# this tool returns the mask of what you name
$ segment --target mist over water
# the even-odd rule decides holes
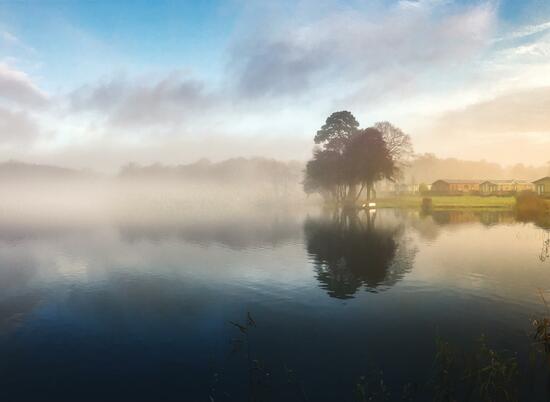
[[[253,338],[254,353],[272,372],[274,383],[285,384],[284,366],[296,372],[312,400],[351,400],[357,377],[383,369],[387,383],[399,386],[408,381],[423,381],[430,371],[436,333],[468,348],[484,332],[495,347],[524,349],[531,317],[543,310],[536,289],[550,287],[549,264],[539,258],[548,232],[534,224],[516,222],[511,212],[437,211],[427,216],[413,210],[382,210],[345,217],[323,209],[304,197],[267,198],[265,188],[209,186],[205,184],[122,182],[96,179],[84,182],[41,182],[19,189],[17,183],[2,201],[0,246],[0,370],[4,375],[2,392],[11,398],[40,400],[44,394],[56,400],[97,400],[107,393],[112,399],[153,400],[205,400],[212,393],[213,380],[219,400],[241,400],[248,395],[246,365],[241,355],[232,353],[231,340],[238,335],[228,321],[239,321],[250,311],[258,325]],[[291,398],[293,392],[284,386],[272,388],[275,401]],[[402,345],[403,333],[415,348]]]

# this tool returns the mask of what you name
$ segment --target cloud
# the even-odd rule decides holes
[[[463,133],[468,132],[498,134],[507,133],[544,133],[547,138],[550,134],[550,87],[545,87],[520,90],[498,96],[492,99],[472,104],[464,108],[445,113],[438,119],[438,125],[446,128],[447,132]]]
[[[0,39],[4,42],[11,45],[16,45],[20,43],[17,37],[7,31],[3,31],[1,32],[0,33]]]
[[[48,96],[37,87],[25,73],[11,68],[7,64],[0,63],[0,100],[6,103],[13,104],[19,106],[31,108],[44,107],[48,102]]]
[[[0,31],[0,45],[4,45],[5,48],[11,50],[17,49],[18,50],[22,50],[24,53],[33,55],[37,53],[35,49],[29,46],[22,41],[16,36],[10,32],[3,30],[5,31]]]
[[[296,96],[312,91],[328,82],[333,84],[341,82],[350,85],[384,75],[386,71],[405,70],[418,72],[454,62],[462,62],[472,56],[489,43],[489,38],[496,19],[496,10],[490,2],[473,7],[441,7],[445,2],[430,1],[414,2],[408,1],[382,13],[349,8],[330,9],[330,13],[311,19],[292,18],[287,23],[288,9],[279,16],[268,15],[274,22],[266,23],[261,19],[253,32],[248,32],[232,47],[229,68],[235,78],[240,94],[254,98],[265,96]]]
[[[173,64],[159,64],[161,70],[152,75],[145,75],[156,64],[139,64],[126,49],[111,50],[116,57],[105,59],[90,51],[90,39],[78,39],[83,56],[79,63],[101,63],[101,68],[77,69],[81,86],[50,97],[38,88],[25,73],[0,63],[0,112],[12,132],[22,135],[4,135],[10,142],[38,140],[36,150],[75,163],[104,164],[103,155],[117,165],[133,158],[145,162],[169,159],[175,162],[206,156],[214,158],[259,154],[276,157],[309,155],[312,135],[328,114],[335,110],[346,109],[353,111],[362,124],[388,119],[412,134],[415,142],[425,140],[425,150],[437,152],[450,148],[458,154],[467,148],[464,138],[488,149],[493,144],[517,143],[528,138],[531,144],[540,144],[550,122],[536,103],[548,105],[544,88],[518,91],[513,89],[549,85],[548,73],[550,43],[545,35],[548,23],[508,29],[508,37],[526,39],[499,43],[492,39],[498,26],[498,1],[408,0],[385,2],[318,0],[242,3],[231,38],[212,45],[226,57],[226,64],[206,66],[183,57]],[[0,45],[16,47],[18,39],[7,32],[0,32]],[[54,133],[54,140],[40,141],[37,124]],[[459,109],[477,99],[511,90],[515,92]],[[98,76],[121,69],[129,75]],[[510,155],[502,144],[500,155]],[[486,159],[498,159],[499,155],[488,155]],[[286,144],[282,152],[277,142]],[[439,116],[440,110],[452,110]]]
[[[518,29],[494,40],[496,42],[511,40],[524,38],[544,32],[550,30],[550,21],[548,21],[543,23],[525,26]]]
[[[32,117],[28,113],[20,111],[12,111],[0,107],[0,147],[27,144],[33,141],[41,133],[38,125]]]
[[[198,135],[225,130],[227,134],[243,126],[243,122],[254,123],[243,128],[247,133],[263,131],[275,109],[279,115],[289,109],[293,116],[287,116],[289,132],[296,127],[295,120],[311,120],[312,109],[323,114],[336,104],[353,106],[387,99],[389,91],[395,96],[413,92],[418,76],[473,56],[484,46],[494,23],[495,11],[490,2],[475,6],[447,7],[447,1],[435,0],[401,2],[390,7],[374,11],[342,6],[327,0],[318,12],[318,2],[304,0],[281,5],[273,3],[246,3],[247,10],[239,24],[244,29],[235,35],[228,50],[228,69],[220,71],[219,85],[178,72],[155,77],[145,76],[130,79],[122,75],[83,86],[68,95],[69,113],[86,114],[106,129],[112,128],[154,137],[164,131],[180,135],[191,133]],[[268,129],[272,131],[274,123],[270,122]],[[287,19],[289,13],[299,15]]]
[[[434,118],[433,123],[424,127],[423,134],[416,143],[417,149],[426,152],[434,152],[440,155],[474,159],[483,159],[507,164],[520,162],[534,164],[544,164],[549,160],[550,138],[550,86],[544,87],[518,90],[499,95],[490,99],[471,104],[465,107],[445,112]]]
[[[42,131],[34,113],[39,110],[43,110],[44,106],[48,105],[49,101],[49,97],[33,83],[28,75],[21,71],[14,69],[3,63],[0,63],[0,147],[4,147],[27,145],[32,144],[34,140],[38,138]],[[6,36],[5,32],[2,36],[5,40],[15,41],[16,37]]]
[[[180,124],[187,119],[208,108],[215,104],[214,96],[207,93],[202,82],[183,77],[178,73],[172,73],[160,79],[151,81],[151,78],[143,77],[134,81],[119,77],[96,85],[87,85],[74,91],[69,95],[70,109],[77,112],[95,112],[106,116],[108,123],[117,127],[128,128],[158,126],[171,126]]]

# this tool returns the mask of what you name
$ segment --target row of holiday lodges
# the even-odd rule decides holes
[[[438,180],[433,183],[430,190],[435,193],[455,194],[474,193],[478,193],[486,195],[497,194],[495,195],[518,193],[524,191],[533,191],[541,196],[550,197],[550,176],[532,182],[521,180]]]

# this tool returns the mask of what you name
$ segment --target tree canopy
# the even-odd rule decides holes
[[[328,201],[338,204],[354,204],[366,189],[367,199],[370,199],[374,184],[378,181],[384,179],[392,180],[397,174],[399,170],[399,165],[412,148],[409,137],[400,130],[389,123],[377,123],[377,126],[364,129],[359,129],[359,124],[353,115],[347,111],[339,111],[329,116],[314,138],[314,142],[320,146],[314,150],[313,157],[306,165],[306,173],[304,183],[304,188],[307,193],[319,193]]]
[[[366,187],[367,193],[367,199],[370,199],[371,193],[374,183],[383,179],[392,179],[396,171],[396,166],[386,145],[381,132],[374,128],[368,128],[360,131],[350,139],[345,149],[344,155],[344,162],[346,166],[346,177],[350,186],[353,187],[359,185],[360,187],[359,191],[356,195],[357,199],[361,194]],[[354,189],[349,189],[353,193]]]
[[[358,130],[359,124],[353,115],[348,111],[340,111],[331,114],[326,120],[325,124],[318,130],[313,142],[317,144],[322,144],[325,150],[336,151],[342,153],[348,141]]]

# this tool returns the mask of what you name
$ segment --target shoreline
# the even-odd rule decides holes
[[[443,196],[439,195],[435,196],[412,196],[408,195],[406,196],[382,197],[376,200],[377,208],[399,208],[418,209],[422,208],[422,202],[423,198],[432,198],[432,209],[486,209],[513,210],[516,204],[515,196],[474,196],[470,195],[460,196]]]

